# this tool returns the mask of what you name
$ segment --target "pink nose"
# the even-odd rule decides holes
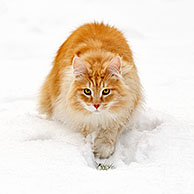
[[[94,106],[97,110],[100,105],[101,104],[99,104],[94,104]]]

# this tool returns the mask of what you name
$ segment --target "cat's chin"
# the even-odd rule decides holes
[[[93,113],[97,114],[101,114],[99,113],[102,111],[96,110],[94,111],[93,112]]]
[[[87,110],[92,114],[98,115],[102,114],[103,111],[101,110],[94,110],[90,111],[92,110]]]
[[[103,111],[97,110],[90,110],[86,109],[87,111],[93,114],[99,114]]]

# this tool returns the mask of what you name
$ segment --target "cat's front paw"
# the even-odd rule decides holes
[[[93,152],[96,158],[97,157],[101,159],[109,158],[113,153],[115,148],[116,147],[112,144],[101,139],[95,139],[94,143]]]

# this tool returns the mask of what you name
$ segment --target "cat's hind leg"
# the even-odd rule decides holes
[[[39,96],[39,105],[38,109],[41,114],[43,114],[47,115],[48,118],[50,118],[52,114],[52,108],[51,97],[49,93],[49,89],[48,84],[46,81],[41,89]]]

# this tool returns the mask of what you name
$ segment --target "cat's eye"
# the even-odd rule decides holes
[[[104,89],[102,92],[103,95],[108,95],[110,93],[110,89]]]
[[[91,95],[91,90],[87,88],[85,90],[84,88],[84,93],[87,95]]]

